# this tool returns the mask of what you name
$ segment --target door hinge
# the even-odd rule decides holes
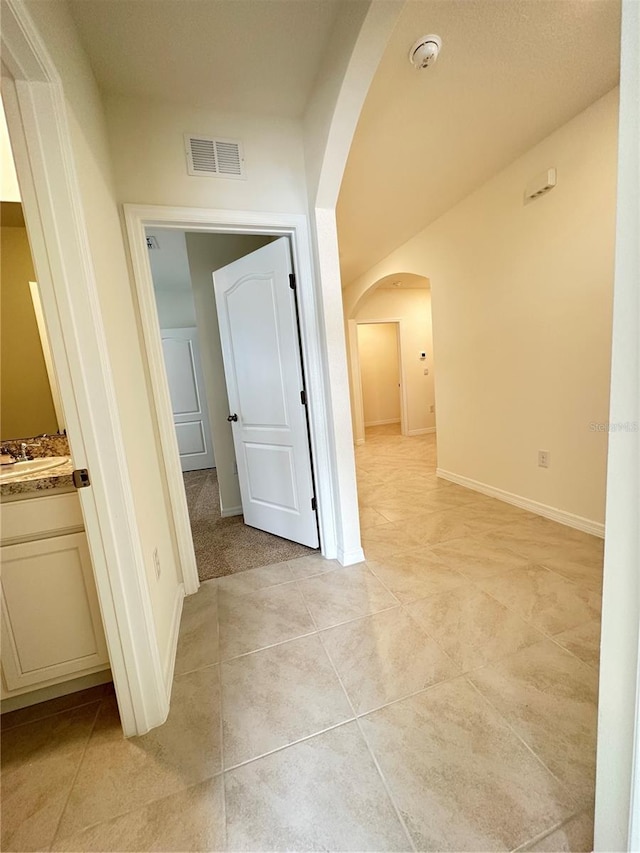
[[[316,499],[314,496],[311,500],[311,506],[313,511],[315,511],[317,508],[317,504]]]
[[[301,404],[306,406],[307,404],[306,390],[301,390],[300,394]]]
[[[296,285],[296,278],[295,273],[290,273],[289,276],[289,280],[290,288],[295,291]]]
[[[88,469],[75,469],[72,475],[74,486],[78,489],[90,486],[91,484]]]

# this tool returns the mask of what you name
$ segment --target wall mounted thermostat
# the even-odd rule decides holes
[[[426,360],[426,353],[425,351],[421,351],[420,354],[420,359],[424,360],[425,358]]]

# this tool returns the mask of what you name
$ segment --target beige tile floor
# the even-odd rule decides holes
[[[357,454],[365,564],[344,568],[313,555],[207,582],[185,604],[170,717],[165,725],[138,739],[123,741],[112,692],[103,688],[3,718],[3,789],[2,850],[130,851],[262,850],[589,851],[591,843],[602,542],[435,478],[435,437],[402,438],[386,427],[372,432]]]

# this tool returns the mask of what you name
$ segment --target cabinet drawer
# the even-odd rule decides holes
[[[70,532],[74,530],[83,530],[84,524],[79,500],[77,492],[38,497],[2,503],[0,510],[2,515],[1,534],[2,544],[49,537],[58,533]]]
[[[64,676],[71,677],[109,662],[86,537],[83,532],[2,547],[1,603],[2,609],[2,668],[9,691],[43,683]]]

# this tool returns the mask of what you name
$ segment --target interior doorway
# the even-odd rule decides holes
[[[307,555],[318,546],[312,467],[306,418],[299,395],[304,386],[294,295],[289,284],[290,252],[287,237],[276,240],[268,235],[211,233],[152,227],[145,232],[164,367],[199,579],[203,580]],[[280,389],[290,397],[278,407]],[[277,318],[271,309],[279,303],[281,310]],[[274,429],[268,430],[268,422],[275,419]]]
[[[402,416],[402,397],[400,340],[399,323],[382,321],[373,323],[359,323],[357,327],[358,350],[364,426],[365,430],[375,427],[396,425],[399,432],[403,433]]]

